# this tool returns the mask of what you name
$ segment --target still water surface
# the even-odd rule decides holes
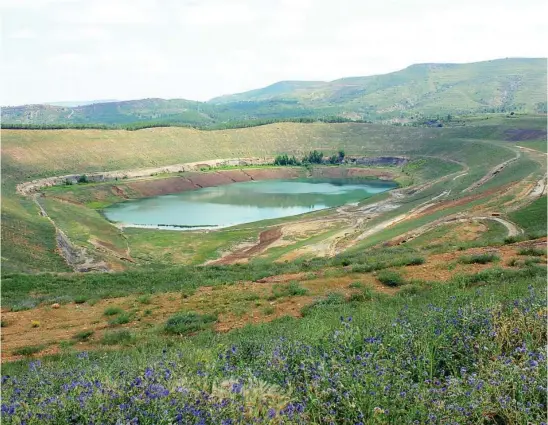
[[[168,195],[133,200],[115,204],[106,208],[103,213],[109,220],[126,225],[167,228],[215,227],[223,227],[269,219],[285,217],[357,202],[378,193],[392,189],[397,186],[394,182],[374,180],[316,179],[303,180],[271,180],[243,182]]]

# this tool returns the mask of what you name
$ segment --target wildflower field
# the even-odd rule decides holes
[[[302,319],[281,318],[267,324],[250,326],[224,335],[207,331],[190,337],[164,341],[151,339],[148,343],[118,351],[79,352],[6,364],[2,372],[2,422],[8,424],[68,423],[171,424],[311,423],[334,424],[424,424],[541,424],[546,418],[546,272],[544,267],[533,265],[519,270],[500,270],[474,277],[459,276],[444,284],[431,282],[430,290],[412,294],[403,292],[394,297],[376,293],[366,301],[353,302],[335,297],[308,309]]]

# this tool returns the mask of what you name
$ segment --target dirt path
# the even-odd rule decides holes
[[[230,264],[246,262],[248,261],[250,257],[258,254],[262,252],[275,242],[282,237],[282,231],[281,227],[274,227],[276,228],[268,229],[260,233],[258,243],[250,247],[234,251],[218,259],[207,263],[210,264]]]
[[[508,235],[509,237],[513,236],[517,236],[524,233],[524,231],[514,223],[500,217],[489,216],[486,216],[482,217],[474,217],[474,219],[489,220],[495,221],[498,222],[504,226],[505,226],[508,231]]]
[[[521,156],[521,152],[517,149],[515,157],[503,162],[499,164],[493,168],[484,176],[479,180],[463,190],[462,189],[462,193],[470,192],[478,188],[493,178],[497,174],[499,173],[510,164],[518,160]]]

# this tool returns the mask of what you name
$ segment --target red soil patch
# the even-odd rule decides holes
[[[171,177],[171,178],[152,180],[139,181],[127,183],[127,187],[128,187],[143,197],[148,197],[182,192],[190,190],[194,190],[200,188],[194,184],[194,183],[183,177]]]
[[[271,244],[283,236],[280,226],[275,228],[266,230],[260,233],[259,238],[259,242],[255,245],[251,247],[233,252],[212,263],[213,264],[231,264],[246,261],[253,255],[257,254],[263,251]]]
[[[274,285],[303,278],[304,274],[288,274],[272,278],[270,282],[260,283],[247,282],[231,285],[199,288],[196,293],[185,298],[179,293],[167,293],[152,295],[149,304],[141,304],[135,296],[101,300],[94,305],[69,303],[56,309],[46,306],[19,312],[2,312],[2,320],[8,325],[2,329],[2,361],[15,360],[22,357],[13,354],[13,350],[26,346],[46,345],[47,349],[37,355],[41,355],[57,352],[60,341],[74,341],[74,335],[85,330],[95,331],[89,341],[75,344],[75,349],[105,348],[98,343],[107,330],[127,328],[139,330],[162,325],[173,314],[180,311],[195,311],[199,313],[219,312],[219,319],[215,327],[218,331],[226,331],[243,326],[248,323],[266,322],[285,315],[299,317],[301,308],[334,291],[342,293],[348,297],[354,290],[349,288],[350,283],[359,281],[385,293],[394,293],[395,289],[383,287],[369,274],[356,274],[302,281],[300,285],[310,290],[306,296],[281,298],[269,301]],[[108,324],[110,317],[104,315],[105,308],[115,305],[132,314],[132,322],[114,327]],[[245,311],[240,316],[233,310],[238,306]],[[265,308],[271,308],[275,311],[271,314],[265,314]],[[40,322],[38,327],[32,327],[32,321]]]
[[[546,246],[545,237],[544,240],[538,240],[525,242],[518,244],[509,245],[498,247],[491,247],[473,248],[462,251],[456,251],[433,255],[429,256],[426,263],[422,265],[403,267],[398,269],[406,278],[414,280],[431,281],[445,281],[450,280],[455,274],[471,274],[479,272],[483,270],[495,267],[506,268],[511,268],[508,264],[509,260],[513,258],[520,257],[517,251],[525,246]],[[462,256],[466,256],[490,253],[497,255],[501,261],[485,264],[462,264],[458,262]],[[542,260],[546,265],[546,256],[542,256]]]

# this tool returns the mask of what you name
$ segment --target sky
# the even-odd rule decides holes
[[[546,57],[548,2],[544,0],[337,0],[1,0],[1,105],[14,105],[59,101],[110,99],[124,100],[154,97],[207,100],[213,97],[262,87],[283,80],[332,80],[344,77],[372,75],[396,71],[415,63],[450,62],[462,63],[509,57]]]

